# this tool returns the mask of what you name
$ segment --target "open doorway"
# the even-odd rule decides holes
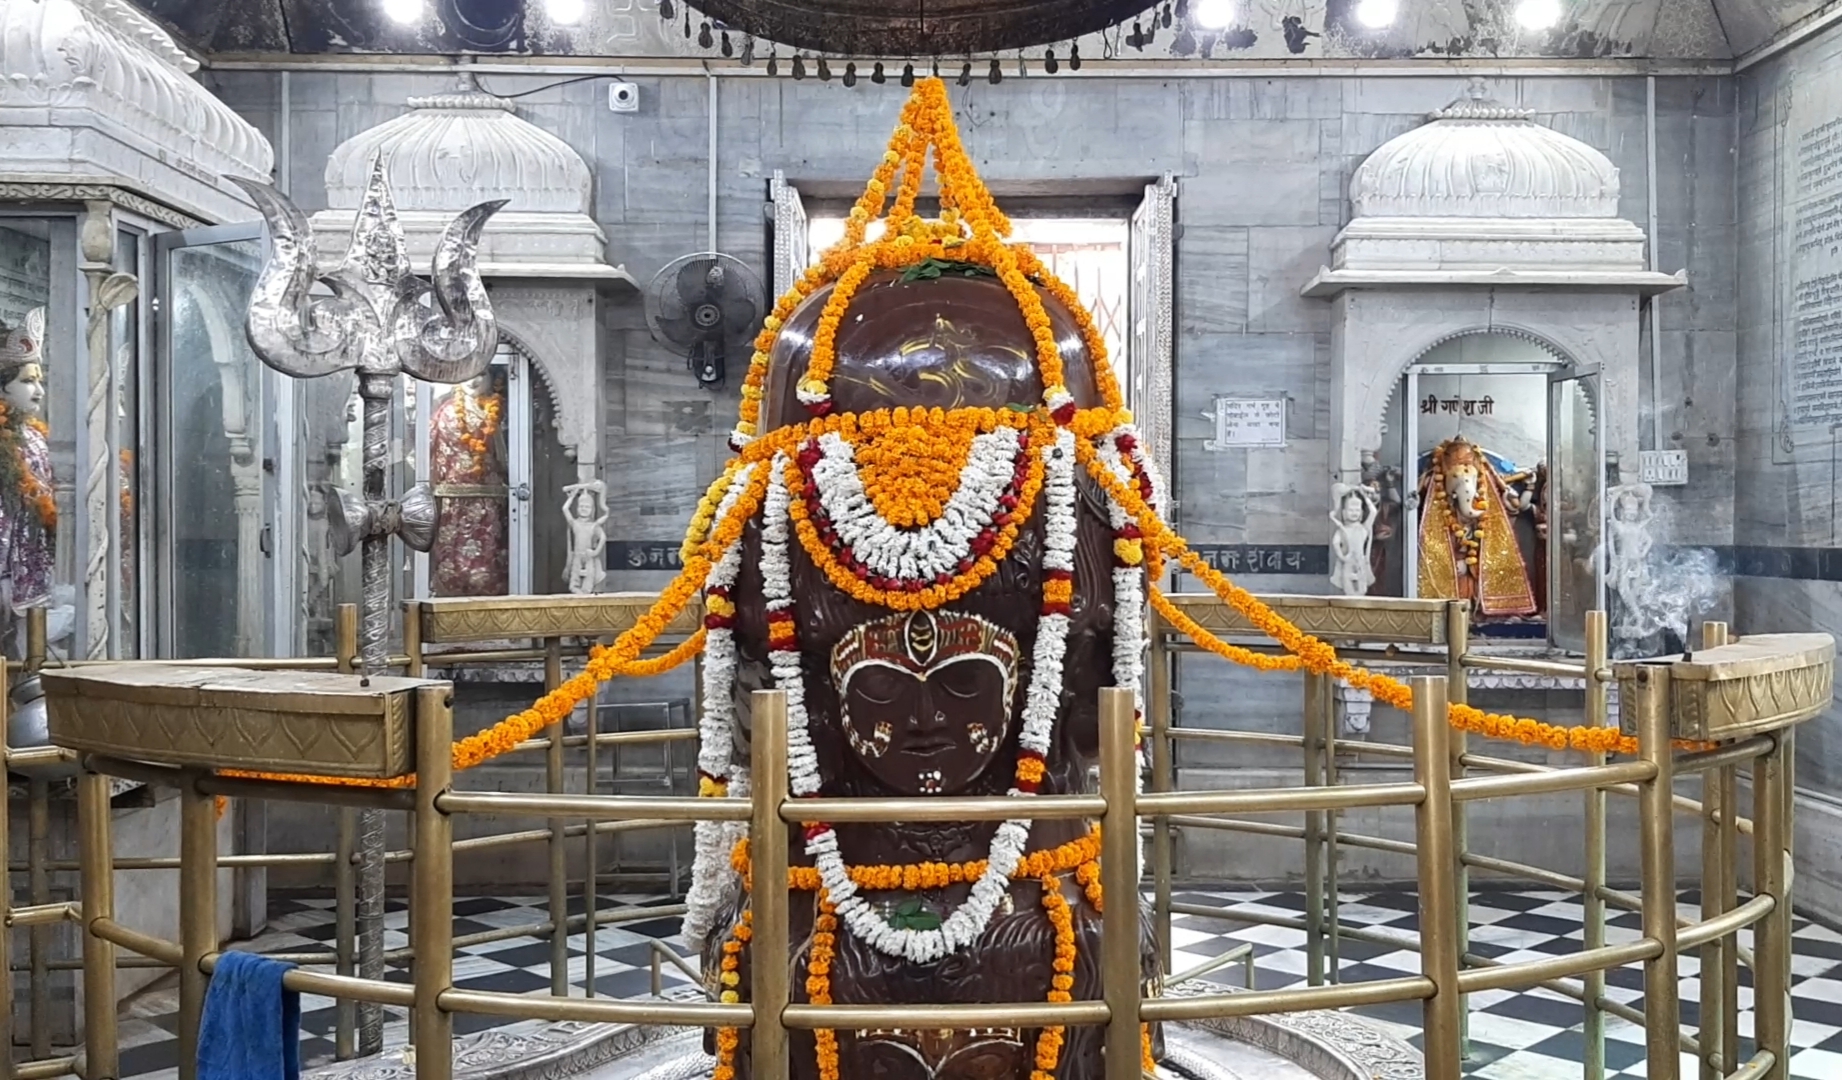
[[[1013,239],[1027,245],[1061,279],[1076,291],[1094,318],[1112,357],[1123,389],[1134,385],[1126,345],[1131,264],[1129,253],[1130,222],[1125,218],[1067,217],[1029,217],[1014,220]],[[844,215],[814,214],[808,224],[808,259],[815,264],[823,252],[843,238],[846,222]],[[881,234],[882,222],[872,222],[866,238],[874,240]]]
[[[1141,188],[1131,184],[1117,189],[1118,199],[1056,197],[1054,192],[1009,203],[1014,240],[1028,245],[1085,303],[1104,339],[1127,406],[1135,415],[1142,437],[1166,479],[1172,477],[1172,407],[1173,393],[1175,180],[1167,176]],[[798,188],[776,172],[768,186],[773,245],[773,288],[777,295],[785,292],[805,269],[844,235],[848,201],[806,206]]]

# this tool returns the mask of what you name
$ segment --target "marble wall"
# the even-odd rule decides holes
[[[1842,224],[1842,158],[1833,121],[1842,113],[1842,32],[1831,31],[1737,77],[1740,244],[1738,427],[1742,462],[1735,488],[1735,544],[1791,548],[1799,556],[1782,561],[1794,576],[1737,578],[1736,615],[1741,632],[1775,627],[1842,630],[1842,560],[1838,560],[1838,460],[1842,453],[1842,406],[1824,384],[1842,389],[1842,262],[1836,245]],[[1832,916],[1842,916],[1842,770],[1842,708],[1836,708],[1797,735],[1797,776],[1801,797],[1799,858],[1803,899]]]
[[[988,178],[1028,192],[1068,181],[1104,181],[1121,191],[1165,171],[1180,177],[1176,348],[1177,480],[1183,530],[1204,544],[1323,544],[1327,543],[1330,304],[1298,296],[1348,217],[1347,179],[1366,154],[1464,92],[1463,77],[1030,78],[953,89],[966,144]],[[1664,495],[1695,509],[1679,515],[1679,542],[1726,545],[1733,541],[1735,300],[1732,80],[1666,76],[1655,81],[1659,268],[1689,270],[1691,287],[1663,299],[1659,311],[1662,382],[1658,415],[1662,445],[1688,450],[1691,482]],[[638,113],[610,113],[603,83],[492,75],[482,79],[489,92],[518,95],[519,112],[578,149],[596,173],[595,217],[610,237],[609,257],[644,281],[673,257],[706,248],[710,88],[703,78],[641,78]],[[608,358],[603,386],[579,388],[602,397],[614,540],[676,542],[691,507],[722,459],[739,377],[721,394],[700,392],[679,359],[650,341],[639,297],[627,293],[605,307]],[[878,157],[902,101],[900,88],[741,77],[718,79],[716,245],[765,270],[769,232],[763,217],[766,179],[777,168],[810,191],[852,192]],[[1624,178],[1620,214],[1647,227],[1647,83],[1641,77],[1535,77],[1493,80],[1493,94],[1609,154]],[[290,77],[288,139],[281,153],[295,199],[310,213],[324,204],[323,164],[336,143],[403,111],[407,97],[449,88],[450,76],[304,72]],[[1181,681],[1187,723],[1294,731],[1301,691],[1296,678],[1251,676],[1207,658],[1186,659]],[[1216,395],[1286,398],[1290,444],[1283,449],[1205,450]],[[206,72],[215,90],[273,139],[280,140],[281,77],[274,73]],[[1273,574],[1246,578],[1259,591],[1328,592],[1323,577]],[[643,590],[662,583],[661,572],[612,572],[606,588]]]

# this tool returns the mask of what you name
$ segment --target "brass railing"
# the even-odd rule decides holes
[[[114,983],[118,948],[180,970],[182,1079],[189,1080],[206,980],[220,948],[214,919],[217,867],[215,795],[414,811],[411,862],[411,985],[296,970],[287,985],[307,992],[408,1007],[420,1077],[443,1080],[451,1075],[452,1013],[750,1029],[757,1078],[785,1078],[788,1028],[1105,1025],[1113,1045],[1136,1045],[1139,1024],[1420,1000],[1425,1011],[1427,1076],[1442,1080],[1461,1074],[1465,993],[1543,985],[1584,999],[1587,1019],[1619,1014],[1647,1025],[1652,1077],[1675,1078],[1678,1048],[1700,1055],[1703,1078],[1783,1076],[1789,980],[1789,786],[1791,725],[1696,752],[1672,752],[1671,666],[1658,663],[1612,672],[1605,659],[1602,615],[1588,622],[1595,643],[1584,663],[1543,670],[1586,679],[1588,720],[1604,721],[1606,684],[1627,674],[1624,705],[1644,749],[1636,760],[1559,769],[1472,755],[1446,721],[1447,694],[1462,695],[1464,670],[1494,662],[1465,648],[1463,608],[1422,601],[1362,602],[1404,625],[1425,626],[1423,654],[1391,647],[1384,658],[1446,667],[1447,675],[1415,675],[1411,745],[1337,742],[1326,681],[1306,675],[1305,732],[1299,736],[1189,730],[1170,723],[1171,644],[1158,632],[1151,667],[1152,791],[1134,794],[1132,694],[1102,691],[1101,793],[1033,799],[1032,816],[1151,820],[1154,915],[1167,951],[1171,914],[1208,914],[1172,903],[1171,829],[1214,828],[1304,839],[1314,894],[1329,901],[1302,920],[1313,939],[1313,976],[1302,989],[1163,997],[1139,985],[1136,827],[1103,829],[1102,885],[1115,899],[1103,911],[1102,1001],[939,1006],[815,1006],[790,1004],[787,925],[788,823],[803,820],[996,820],[1016,811],[1005,799],[789,801],[785,787],[785,699],[764,691],[756,699],[750,800],[453,791],[451,686],[431,683],[415,690],[415,789],[381,790],[219,777],[204,769],[85,756],[79,781],[81,903],[10,908],[9,922],[36,926],[71,917],[84,927],[85,1066],[87,1080],[117,1078]],[[710,817],[749,821],[755,881],[752,981],[748,1004],[572,998],[565,978],[547,997],[460,990],[452,982],[454,859],[472,844],[593,838],[605,829],[665,826]],[[1413,855],[1422,907],[1420,975],[1346,985],[1325,984],[1323,962],[1334,964],[1337,939],[1361,935],[1335,917],[1337,844]],[[114,920],[111,870],[168,860],[113,860],[108,825],[108,775],[175,787],[180,791],[181,940],[158,940]],[[1587,897],[1587,938],[1579,954],[1506,965],[1467,955],[1464,907],[1469,869],[1514,874]],[[1467,852],[1462,837],[1467,802],[1565,791],[1587,798],[1587,869],[1582,879]],[[1301,747],[1307,755],[1306,787],[1229,791],[1174,791],[1174,745],[1187,737]],[[1614,891],[1604,881],[1604,793],[1637,797],[1643,857],[1639,896]],[[1703,917],[1679,926],[1675,908],[1674,815],[1692,813],[1704,824]],[[1411,807],[1414,843],[1339,832],[1336,815],[1352,808]],[[1702,950],[1704,1010],[1695,1034],[1682,1031],[1674,985],[1680,948]],[[550,828],[453,843],[454,817],[474,812],[549,819]],[[1352,785],[1335,774],[1338,755],[1352,752],[1412,763],[1411,781]],[[1754,969],[1757,1054],[1737,1062],[1736,964]],[[1641,1014],[1603,998],[1604,970],[1643,963],[1647,990]],[[1607,946],[1602,929],[1607,905],[1643,912],[1640,939]],[[1754,895],[1741,904],[1732,870],[1741,833],[1753,836]],[[1347,624],[1346,638],[1414,646],[1419,639],[1370,622]],[[76,1062],[37,1055],[12,1076],[57,1076]],[[1736,816],[1736,769],[1751,768],[1753,820]],[[1672,793],[1675,775],[1700,771],[1706,793],[1700,803]],[[1242,821],[1223,814],[1303,813],[1304,827]],[[1338,638],[1337,619],[1287,612],[1321,637]],[[1138,1079],[1135,1055],[1115,1055],[1107,1080]],[[560,904],[549,922],[529,929],[563,938],[571,922]],[[554,759],[565,740],[559,724],[538,746]],[[1752,926],[1757,941],[1750,957],[1738,948],[1737,932]],[[414,672],[420,643],[411,637],[409,664]],[[1208,602],[1181,597],[1194,615]]]

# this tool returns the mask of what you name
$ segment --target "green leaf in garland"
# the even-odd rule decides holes
[[[973,263],[930,258],[904,270],[900,280],[905,283],[936,280],[946,275],[962,276],[967,278],[984,277],[996,277],[995,272],[989,268]]]

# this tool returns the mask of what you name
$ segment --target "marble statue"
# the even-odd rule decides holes
[[[606,500],[606,488],[603,481],[596,479],[566,486],[563,509],[569,530],[567,585],[572,594],[586,594],[596,592],[606,577],[605,562],[606,526],[609,516]]]
[[[1420,480],[1421,516],[1419,527],[1419,595],[1424,598],[1472,599],[1477,617],[1485,619],[1526,617],[1538,613],[1534,583],[1512,520],[1533,506],[1533,493],[1525,490],[1531,474],[1513,471],[1475,444],[1458,437],[1440,444],[1433,452]]]
[[[32,607],[46,606],[52,598],[58,512],[54,499],[55,482],[48,442],[48,430],[42,416],[45,395],[44,356],[45,308],[30,310],[19,327],[0,326],[0,609],[10,618]]]
[[[504,395],[498,391],[495,374],[490,370],[453,388],[437,403],[430,421],[429,450],[430,476],[438,506],[438,526],[429,556],[431,593],[436,596],[502,596],[509,590],[509,540],[508,473],[502,428]]]
[[[1376,496],[1366,485],[1337,483],[1333,488],[1333,508],[1330,518],[1334,526],[1331,540],[1332,580],[1340,592],[1348,596],[1366,595],[1375,579],[1372,561],[1373,532],[1377,517]]]
[[[1650,527],[1656,516],[1652,504],[1653,491],[1650,485],[1641,482],[1613,487],[1608,493],[1611,511],[1606,522],[1607,536],[1606,585],[1628,611],[1641,607],[1647,582],[1649,559],[1654,543]]]

